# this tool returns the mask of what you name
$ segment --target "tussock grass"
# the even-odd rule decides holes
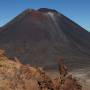
[[[73,75],[68,75],[68,71],[66,65],[63,64],[65,63],[60,63],[59,66],[59,70],[60,74],[59,77],[54,78],[56,79],[51,79],[51,76],[47,75],[47,74],[42,68],[38,68],[32,67],[29,65],[25,65],[21,64],[17,58],[15,58],[15,61],[13,61],[8,58],[4,55],[4,51],[0,50],[0,90],[82,90],[82,86],[78,83],[76,79],[71,76]]]

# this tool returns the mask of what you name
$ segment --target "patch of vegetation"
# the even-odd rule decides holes
[[[47,74],[43,69],[38,67],[36,68],[37,67],[32,67],[29,65],[25,65],[21,64],[17,58],[15,58],[15,61],[13,61],[8,58],[4,55],[4,51],[2,50],[0,50],[0,90],[82,90],[82,87],[73,76],[68,74],[68,71],[66,65],[63,63],[61,63],[58,65],[59,69],[58,69],[60,73],[59,76],[54,79],[50,78],[52,77],[48,75]]]

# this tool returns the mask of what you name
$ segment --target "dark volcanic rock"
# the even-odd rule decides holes
[[[45,8],[41,8],[39,9],[38,10],[38,11],[45,12],[49,12],[58,13],[56,10],[52,9]]]
[[[10,57],[19,57],[23,63],[28,63],[36,65],[49,65],[49,64],[53,65],[58,61],[56,60],[60,58],[63,57],[66,59],[66,62],[71,62],[75,64],[80,63],[82,64],[80,65],[84,65],[88,63],[90,56],[90,33],[72,21],[60,13],[55,10],[44,8],[42,8],[38,10],[31,10],[29,9],[25,11],[15,18],[10,22],[3,27],[0,33],[0,48],[4,48]]]

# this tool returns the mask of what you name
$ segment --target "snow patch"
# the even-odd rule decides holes
[[[54,13],[50,12],[46,13],[52,18],[54,18]]]

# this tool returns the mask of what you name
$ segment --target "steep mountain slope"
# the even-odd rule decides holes
[[[52,65],[56,63],[57,62],[56,59],[59,58],[64,57],[66,60],[66,62],[72,62],[77,64],[78,63],[87,64],[87,62],[88,61],[90,62],[89,60],[90,56],[90,34],[84,29],[66,17],[60,13],[55,10],[44,8],[42,8],[38,10],[31,10],[29,9],[25,11],[18,16],[10,22],[3,27],[0,33],[0,47],[6,49],[7,52],[10,57],[15,57],[15,56],[21,59],[23,63],[28,63],[40,65],[46,65],[50,64]],[[86,61],[83,59],[88,60]]]

